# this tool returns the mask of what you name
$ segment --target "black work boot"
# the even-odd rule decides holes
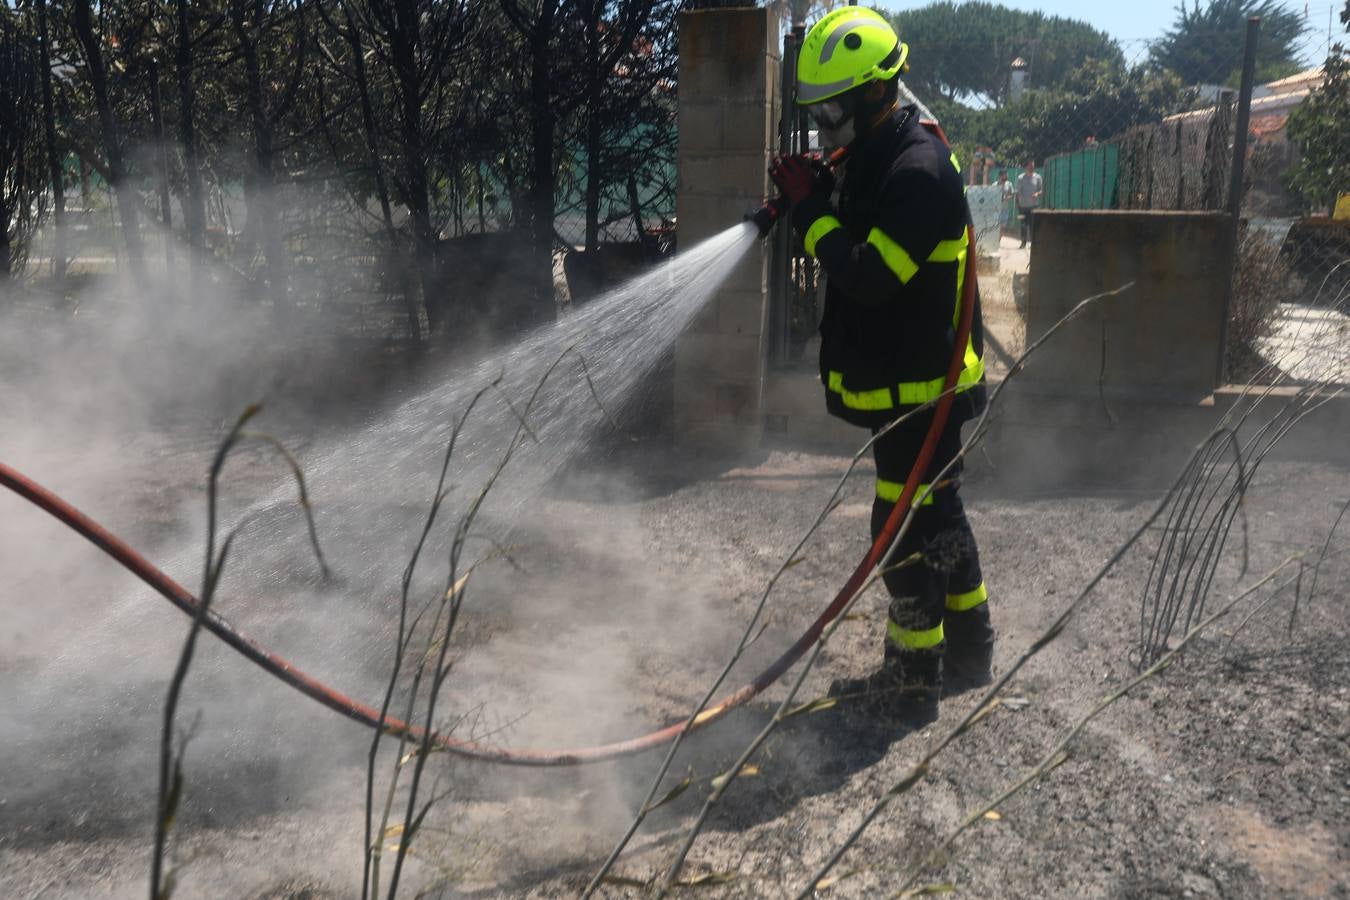
[[[938,718],[938,704],[942,689],[942,645],[925,650],[901,652],[888,643],[882,668],[863,679],[837,679],[831,685],[828,695],[840,701],[841,709],[917,729],[931,723]]]
[[[944,629],[946,640],[946,651],[944,663],[945,679],[945,693],[949,695],[989,685],[992,681],[992,662],[994,635],[987,602],[963,612],[947,611],[944,618]]]

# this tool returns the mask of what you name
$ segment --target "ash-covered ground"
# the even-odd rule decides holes
[[[1185,659],[1108,709],[1070,745],[1068,759],[967,832],[918,885],[949,884],[965,897],[1333,897],[1350,895],[1350,558],[1350,523],[1344,524],[1317,576],[1282,594],[1244,623],[1264,593],[1216,624]],[[653,439],[586,461],[522,508],[508,540],[514,562],[486,566],[466,597],[444,712],[464,733],[507,746],[571,746],[630,736],[690,710],[730,653],[763,587],[827,500],[848,458],[780,449],[733,461],[692,457]],[[0,630],[0,897],[143,897],[152,835],[160,710],[187,620],[38,511],[0,496],[0,574]],[[187,731],[185,804],[174,831],[175,897],[359,897],[367,731],[313,704],[212,640],[205,638],[180,714]],[[1005,703],[937,758],[927,779],[894,802],[838,868],[829,896],[887,896],[964,815],[1021,778],[1102,698],[1135,674],[1141,599],[1156,532],[1105,579],[1081,616],[1009,684]],[[712,816],[683,873],[706,896],[793,895],[878,798],[978,700],[968,693],[946,700],[939,723],[915,735],[828,710],[794,717],[775,734]],[[428,767],[444,796],[415,847],[404,896],[575,896],[631,820],[662,754],[577,769],[527,770],[484,766],[437,754]],[[1151,510],[1174,472],[1159,472],[1155,485],[1070,485],[1031,496],[977,455],[963,488],[985,564],[999,636],[996,669],[1023,653]],[[377,701],[388,667],[398,588],[349,577],[321,586],[302,543],[222,590],[218,610],[274,650],[357,697]],[[184,555],[185,537],[201,533],[204,475],[217,431],[159,428],[103,445],[98,478],[71,477],[87,459],[74,447],[19,458],[39,475],[196,586],[201,559]],[[1235,529],[1215,586],[1213,603],[1298,550],[1320,550],[1350,488],[1346,461],[1312,462],[1278,451],[1264,464],[1247,499],[1249,575],[1236,578],[1242,538]],[[786,689],[782,684],[692,741],[672,767],[669,785],[691,776],[691,788],[652,815],[614,871],[606,896],[633,896],[668,864],[717,776],[762,726]],[[835,511],[769,600],[770,624],[730,679],[738,686],[797,637],[865,551],[871,468],[862,467]],[[866,673],[880,660],[884,597],[865,596],[805,682],[800,700],[821,697],[833,677]],[[257,449],[232,466],[226,493],[239,504],[272,492],[283,473]],[[385,542],[392,560],[407,559],[419,512],[411,507]]]

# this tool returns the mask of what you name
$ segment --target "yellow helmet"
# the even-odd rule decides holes
[[[889,23],[877,12],[863,7],[849,6],[834,10],[818,21],[807,33],[800,52],[797,69],[797,103],[803,105],[814,104],[840,95],[860,85],[877,80],[890,80],[900,72],[907,59],[908,47],[902,43]]]

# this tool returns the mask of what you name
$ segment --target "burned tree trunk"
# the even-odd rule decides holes
[[[599,233],[600,201],[603,188],[603,163],[601,93],[602,78],[599,68],[600,49],[599,44],[600,22],[587,20],[587,69],[586,102],[583,107],[586,115],[586,128],[584,145],[587,163],[585,194],[585,251],[592,254],[598,249]]]
[[[383,222],[390,249],[390,257],[404,301],[408,337],[416,343],[422,339],[419,308],[419,286],[401,259],[402,255],[400,237],[393,221],[392,208],[384,164],[379,151],[378,134],[360,30],[350,8],[350,4],[344,3],[342,7],[345,20],[345,30],[342,34],[349,46],[360,106],[363,135],[369,162],[375,182]],[[338,30],[335,23],[329,25]]]
[[[175,53],[175,63],[178,94],[179,138],[182,148],[186,195],[183,201],[184,220],[188,245],[194,257],[202,252],[205,246],[205,205],[195,119],[195,92],[193,80],[193,67],[194,63],[193,40],[188,0],[176,0],[177,26]]]
[[[528,188],[526,194],[526,210],[530,240],[529,257],[522,280],[530,301],[530,316],[537,321],[553,317],[552,258],[557,180],[555,150],[559,109],[555,101],[555,83],[562,74],[555,71],[552,45],[556,29],[560,24],[561,0],[542,0],[529,9],[516,0],[501,0],[502,9],[523,38],[529,58],[528,104],[530,115],[530,149],[528,159]]]
[[[95,33],[90,0],[74,0],[72,21],[76,37],[84,54],[88,76],[98,116],[110,182],[114,190],[127,255],[128,269],[133,279],[142,286],[146,281],[140,228],[139,203],[135,190],[129,180],[120,130],[112,106],[109,81],[99,38]]]
[[[35,201],[41,192],[42,178],[37,128],[39,123],[38,62],[27,43],[11,20],[0,14],[0,281],[8,280],[24,258],[28,241],[35,227]]]
[[[427,170],[426,145],[423,132],[421,78],[418,70],[420,31],[418,3],[407,0],[395,0],[388,11],[388,37],[391,61],[396,80],[399,112],[399,134],[402,162],[403,199],[409,211],[415,268],[419,278],[430,326],[433,331],[442,325],[446,316],[445,296],[434,289],[433,269],[435,264],[436,236],[431,221]]]
[[[448,174],[436,166],[441,161],[434,150],[452,145],[460,136],[452,130],[462,114],[463,100],[452,95],[454,61],[475,29],[480,0],[447,0],[431,5],[412,0],[369,0],[365,5],[377,58],[387,67],[392,91],[393,120],[389,136],[397,150],[398,164],[391,169],[396,195],[408,210],[414,266],[431,330],[441,329],[448,321],[448,296],[438,272],[438,231],[432,220],[432,191]]]
[[[51,261],[52,277],[59,289],[64,280],[68,263],[67,234],[64,183],[64,172],[56,134],[51,48],[46,0],[36,0],[39,44],[39,63],[41,70],[43,124],[49,178],[53,201],[54,237]]]
[[[159,82],[159,70],[157,60],[151,59],[148,65],[148,74],[150,89],[152,123],[154,132],[157,175],[163,233],[166,271],[172,273],[174,255],[168,154],[163,125],[162,100]]]
[[[248,111],[253,141],[252,166],[244,185],[251,226],[256,218],[257,236],[263,255],[266,287],[279,317],[287,318],[292,310],[287,273],[288,268],[280,222],[275,165],[277,152],[275,125],[293,101],[304,61],[306,43],[302,22],[303,2],[297,11],[295,70],[288,89],[281,92],[276,109],[269,109],[266,98],[259,49],[265,11],[263,4],[241,0],[230,0],[230,16],[243,64],[246,106]]]
[[[538,26],[532,38],[531,104],[533,112],[532,133],[533,143],[531,187],[529,195],[532,262],[526,274],[527,288],[533,293],[532,302],[540,319],[551,318],[553,313],[552,264],[556,186],[554,147],[556,121],[550,102],[551,71],[549,66],[548,45],[552,32],[556,4],[547,2],[542,5]]]

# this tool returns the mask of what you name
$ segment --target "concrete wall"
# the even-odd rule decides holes
[[[685,250],[739,222],[747,211],[759,206],[768,191],[767,166],[777,119],[780,45],[778,17],[764,8],[696,10],[679,15],[679,140],[678,243]],[[682,439],[710,445],[733,447],[757,444],[762,428],[764,380],[767,361],[767,244],[751,250],[676,348],[675,426]]]
[[[1030,340],[1038,338],[1082,299],[1134,280],[1135,288],[1121,297],[1105,300],[1064,327],[1027,365],[1026,380],[1058,394],[1096,393],[1101,370],[1103,323],[1106,337],[1105,389],[1110,393],[1186,402],[1206,397],[1217,386],[1224,301],[1228,280],[1229,218],[1221,213],[1091,211],[1046,211],[1035,213],[1027,335]]]

